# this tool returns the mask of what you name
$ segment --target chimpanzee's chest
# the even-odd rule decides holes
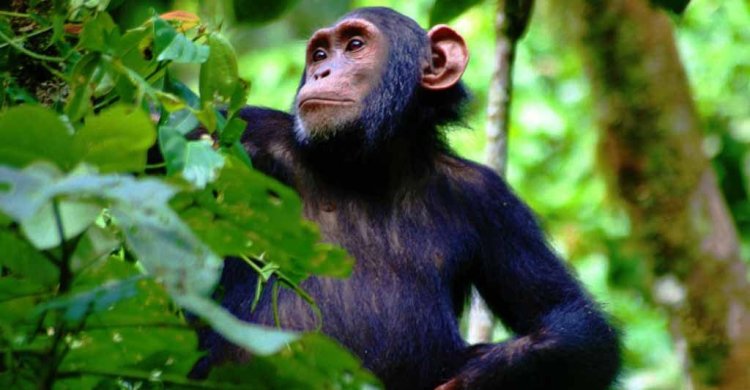
[[[456,313],[463,300],[467,285],[465,276],[471,263],[473,250],[471,226],[457,214],[436,209],[428,204],[403,204],[394,209],[380,208],[361,209],[351,204],[342,203],[305,211],[308,216],[319,224],[324,240],[341,245],[357,260],[352,275],[347,279],[312,278],[303,284],[314,297],[323,314],[323,331],[338,340],[361,358],[366,365],[382,378],[398,378],[397,383],[423,383],[423,376],[436,378],[445,375],[463,345],[457,325]]]

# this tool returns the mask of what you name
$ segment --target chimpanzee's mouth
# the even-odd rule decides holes
[[[303,106],[308,105],[349,105],[354,103],[354,101],[350,99],[341,99],[318,97],[309,97],[309,98],[302,99],[298,105],[299,108],[303,108]]]

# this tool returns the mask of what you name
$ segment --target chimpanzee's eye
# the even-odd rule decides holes
[[[349,41],[346,48],[346,51],[355,51],[361,49],[366,44],[360,39],[356,39],[356,38]]]
[[[318,62],[323,60],[327,58],[327,55],[325,51],[321,49],[318,49],[313,52],[312,57],[313,62]]]

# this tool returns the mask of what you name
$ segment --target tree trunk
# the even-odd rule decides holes
[[[648,251],[654,274],[653,285],[654,299],[669,311],[671,330],[678,346],[685,344],[685,367],[693,386],[698,389],[750,389],[750,288],[746,266],[740,258],[738,236],[709,161],[702,150],[702,133],[688,83],[675,44],[669,18],[646,0],[576,0],[556,3],[557,11],[571,19],[563,22],[577,40],[591,84],[601,135],[599,159],[608,175],[610,189],[622,199],[631,220],[632,230]]]
[[[498,0],[495,18],[495,34],[496,38],[493,70],[488,95],[487,123],[486,130],[487,137],[486,158],[487,164],[502,176],[506,173],[509,118],[512,90],[512,73],[517,41],[523,36],[527,26],[533,5],[533,0]],[[490,342],[495,322],[493,315],[475,289],[472,289],[467,339],[470,344]]]

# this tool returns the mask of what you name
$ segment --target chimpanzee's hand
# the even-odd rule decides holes
[[[447,382],[435,388],[435,390],[459,390],[460,386],[458,380],[454,378]]]

